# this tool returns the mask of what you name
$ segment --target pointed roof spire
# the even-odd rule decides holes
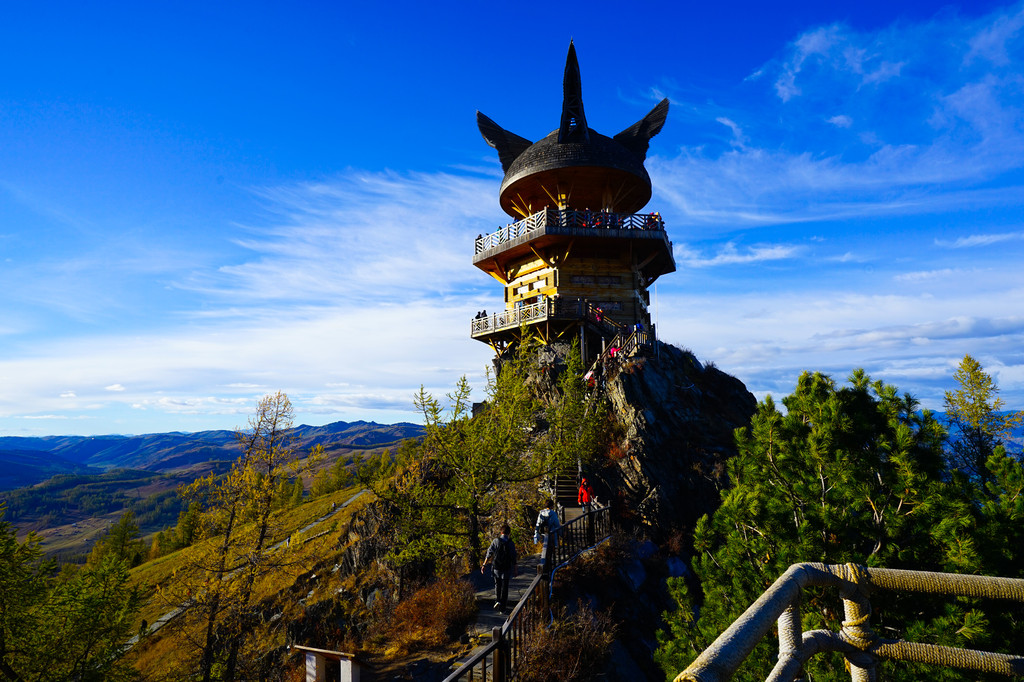
[[[583,104],[580,70],[573,42],[571,40],[568,52],[563,80],[563,105],[558,138],[558,143],[565,143],[569,142],[584,143],[589,142],[589,129],[586,121]]]
[[[497,150],[505,174],[500,191],[500,202],[503,210],[511,216],[522,216],[551,205],[574,208],[599,207],[622,213],[636,213],[647,203],[651,196],[651,181],[644,164],[650,141],[664,126],[669,106],[668,99],[659,103],[641,120],[611,138],[589,128],[584,114],[580,72],[574,43],[570,42],[563,78],[563,107],[559,128],[535,143],[509,132],[478,111],[477,124],[486,142]]]

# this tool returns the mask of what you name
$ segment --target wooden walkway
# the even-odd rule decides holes
[[[452,664],[452,670],[457,669],[491,643],[493,628],[503,626],[508,615],[516,606],[536,576],[540,562],[540,553],[518,557],[517,574],[510,582],[509,591],[509,601],[503,614],[494,609],[495,597],[493,579],[489,570],[482,574],[477,571],[473,574],[473,582],[476,588],[476,601],[478,609],[476,621],[468,627],[468,634],[475,645],[473,649]],[[581,507],[566,507],[563,511],[563,524],[578,518],[582,515]]]

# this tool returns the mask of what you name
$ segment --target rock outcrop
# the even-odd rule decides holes
[[[725,484],[725,461],[735,453],[734,430],[749,423],[756,407],[756,400],[742,382],[710,365],[702,365],[692,354],[667,344],[660,344],[655,357],[628,360],[609,372],[606,389],[618,422],[624,429],[619,445],[621,458],[597,472],[612,494],[637,513],[643,525],[654,529],[689,528],[701,516],[718,507],[720,490]]]
[[[739,380],[710,365],[702,364],[689,352],[661,342],[651,356],[606,361],[602,390],[610,402],[617,429],[606,459],[594,464],[598,496],[612,498],[619,509],[657,539],[679,530],[688,531],[699,517],[718,507],[720,489],[725,486],[725,461],[735,453],[733,430],[748,424],[757,404],[754,397]],[[536,379],[543,392],[552,391],[570,347],[555,344],[538,351]]]

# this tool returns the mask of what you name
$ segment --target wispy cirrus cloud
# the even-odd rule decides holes
[[[327,181],[261,189],[256,192],[263,199],[268,216],[265,226],[246,227],[236,242],[250,254],[243,263],[222,266],[216,273],[198,273],[183,286],[236,302],[302,301],[307,305],[345,306],[351,302],[372,300],[380,306],[443,296],[459,288],[487,282],[478,272],[465,266],[474,235],[495,230],[507,220],[495,209],[493,180],[440,173],[436,174],[350,171]]]
[[[1002,242],[1011,241],[1024,240],[1024,232],[1003,232],[1005,233],[979,234],[962,237],[952,241],[939,239],[936,239],[934,243],[938,246],[957,249],[992,245]]]
[[[709,223],[764,225],[865,215],[896,215],[931,211],[952,193],[976,206],[986,201],[986,183],[1024,187],[1024,89],[1019,75],[1024,66],[1024,9],[1019,4],[968,22],[949,12],[919,24],[901,23],[869,32],[838,24],[810,29],[795,39],[778,58],[762,66],[743,84],[744,103],[717,111],[713,119],[743,133],[742,144],[705,144],[683,147],[675,158],[655,158],[650,164],[658,195],[670,201],[685,219]]]
[[[893,277],[894,281],[901,282],[924,282],[942,278],[962,277],[966,272],[962,270],[951,268],[946,268],[938,270],[918,271],[898,274]]]
[[[129,335],[104,330],[92,335],[36,342],[30,355],[0,361],[7,391],[0,399],[0,416],[70,410],[87,413],[119,406],[135,413],[156,412],[179,418],[242,415],[251,412],[257,398],[269,390],[286,389],[300,413],[360,418],[378,414],[378,422],[414,419],[412,394],[420,384],[442,396],[460,373],[479,384],[490,350],[469,338],[469,321],[474,311],[491,305],[501,294],[490,278],[469,264],[474,236],[508,222],[495,205],[493,180],[449,174],[349,171],[317,183],[299,183],[255,190],[263,203],[263,221],[236,228],[234,262],[215,268],[203,267],[209,256],[191,261],[195,268],[167,282],[173,289],[189,291],[202,305],[185,307],[153,329]]]
[[[727,242],[718,248],[717,252],[713,256],[707,257],[683,243],[674,246],[674,255],[676,260],[690,267],[702,268],[726,265],[751,264],[768,261],[784,260],[794,258],[804,252],[804,247],[791,245],[755,245],[739,249],[734,242]]]

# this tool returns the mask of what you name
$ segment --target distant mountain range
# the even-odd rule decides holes
[[[89,437],[80,436],[0,437],[0,490],[8,490],[38,483],[58,474],[93,474],[116,468],[135,469],[162,473],[185,469],[197,463],[236,459],[239,453],[233,431],[217,430],[191,433],[177,432],[131,436],[112,435]],[[386,425],[363,421],[351,422],[337,422],[322,426],[298,426],[291,430],[299,449],[306,450],[315,445],[322,445],[329,451],[376,448],[423,434],[423,427],[409,423]]]

